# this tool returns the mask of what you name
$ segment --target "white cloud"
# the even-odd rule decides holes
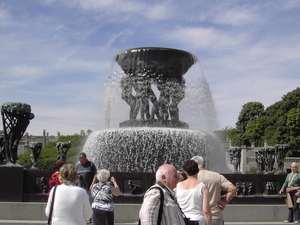
[[[280,100],[283,95],[295,89],[299,82],[300,34],[298,29],[300,18],[296,12],[299,8],[299,0],[279,1],[275,0],[255,1],[216,1],[212,2],[193,0],[188,2],[176,1],[102,0],[63,0],[34,1],[24,0],[22,4],[17,1],[3,0],[0,13],[1,24],[1,61],[0,80],[1,102],[12,101],[21,101],[31,104],[36,117],[28,129],[30,133],[39,134],[44,128],[54,135],[58,130],[65,134],[72,134],[83,129],[99,129],[102,125],[102,116],[104,84],[109,74],[111,61],[116,54],[125,49],[143,46],[158,46],[176,48],[192,52],[199,58],[214,98],[217,111],[219,115],[221,127],[234,125],[242,105],[250,101],[258,101],[268,106]]]
[[[172,31],[168,32],[168,31],[164,33],[163,38],[168,41],[171,42],[186,46],[186,48],[200,50],[207,50],[215,52],[216,51],[221,52],[225,50],[228,51],[234,50],[239,44],[245,43],[246,39],[245,35],[236,33],[227,32],[210,27],[211,28],[193,27],[175,27]]]
[[[168,19],[172,17],[173,15],[173,8],[172,4],[164,3],[160,3],[158,4],[154,4],[154,5],[149,7],[149,10],[146,11],[146,16],[151,19],[161,20],[162,19]]]

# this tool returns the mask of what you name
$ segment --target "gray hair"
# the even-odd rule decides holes
[[[97,171],[97,175],[96,175],[99,182],[103,182],[107,180],[108,180],[108,179],[110,176],[110,171],[109,171],[106,169],[102,169]]]
[[[82,152],[81,152],[76,156],[78,157],[82,157],[87,158],[86,153]]]
[[[198,164],[198,167],[205,168],[206,161],[205,161],[203,157],[199,156],[195,156],[190,159],[194,161]]]
[[[169,177],[169,168],[168,168],[165,166],[160,166],[156,172],[156,179],[157,181],[161,181],[162,176],[165,175],[167,177]]]
[[[295,162],[294,162],[290,165],[292,166],[293,165],[297,168],[299,168],[299,164]]]

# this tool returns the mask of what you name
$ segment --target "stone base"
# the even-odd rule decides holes
[[[0,191],[0,201],[21,202],[23,201],[23,183],[24,171],[24,167],[9,167],[1,166],[0,169],[0,176],[1,180]]]
[[[133,127],[161,127],[174,128],[189,129],[189,125],[187,123],[180,121],[164,120],[160,120],[155,119],[151,120],[128,120],[120,123],[119,126],[120,128]]]
[[[225,222],[241,222],[240,224],[244,224],[242,222],[281,222],[285,220],[287,216],[288,211],[285,205],[236,205],[228,204],[223,212]],[[44,212],[45,210],[46,203],[18,202],[0,202],[0,216],[1,220],[42,220],[46,221],[47,219]],[[115,204],[115,223],[128,223],[137,224],[139,211],[141,207],[141,204]]]

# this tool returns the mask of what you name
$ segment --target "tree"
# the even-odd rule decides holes
[[[227,136],[230,137],[231,141],[231,145],[234,146],[240,146],[241,144],[238,136],[238,132],[236,128],[229,128],[227,127],[221,131],[224,133],[224,134],[225,139]]]
[[[269,117],[263,116],[259,117],[258,117],[248,122],[248,125],[246,126],[245,137],[248,140],[252,143],[253,141],[255,144],[255,146],[259,146],[263,145],[263,140],[266,139],[265,134],[266,127],[267,127],[269,123],[268,118]]]
[[[299,106],[290,110],[287,115],[287,121],[286,123],[289,130],[289,134],[290,140],[289,144],[292,150],[299,150],[300,144],[300,103]]]
[[[56,146],[56,142],[52,142],[48,142],[41,151],[41,158],[37,160],[38,167],[39,169],[44,170],[54,170],[54,163],[58,160],[57,158],[58,156]],[[70,141],[72,143],[72,147],[68,150],[67,158],[66,163],[76,164],[77,160],[77,154],[82,150],[87,137],[87,136],[76,135],[73,135],[69,136],[60,136],[59,140],[57,142],[66,142]],[[24,154],[20,155],[19,158],[18,163],[26,168],[31,168],[32,164],[30,160],[30,149],[27,149]]]
[[[237,127],[236,128],[239,134],[239,136],[238,134],[241,143],[245,145],[249,145],[250,144],[249,139],[245,136],[246,128],[250,121],[254,120],[254,119],[264,115],[264,106],[262,103],[258,102],[249,102],[245,104],[244,104],[238,118],[238,120],[236,124]]]

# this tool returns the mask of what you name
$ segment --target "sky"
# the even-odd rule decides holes
[[[112,61],[117,53],[126,49],[138,47],[162,47],[179,49],[190,52],[197,56],[201,63],[203,72],[211,90],[220,129],[234,127],[243,105],[248,102],[261,102],[266,108],[280,100],[284,95],[300,86],[300,0],[294,0],[192,0],[186,1],[176,0],[51,0],[0,0],[0,104],[7,102],[19,102],[29,104],[35,116],[26,130],[31,135],[42,135],[44,129],[51,135],[56,135],[58,130],[62,135],[71,135],[82,131],[103,129],[103,100],[105,83],[109,75]]]

